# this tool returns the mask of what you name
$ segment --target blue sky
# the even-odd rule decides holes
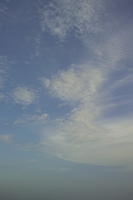
[[[38,192],[43,189],[38,190],[40,185],[45,185],[48,191],[53,191],[59,195],[59,187],[64,187],[62,195],[66,193],[69,183],[73,181],[75,186],[72,187],[72,193],[77,200],[75,190],[78,190],[77,179],[81,188],[81,193],[92,196],[96,200],[95,191],[101,191],[101,199],[106,182],[108,188],[105,196],[111,199],[121,195],[117,187],[125,188],[125,195],[130,192],[131,177],[133,166],[132,152],[133,150],[133,113],[132,109],[133,105],[133,43],[132,39],[133,31],[132,19],[133,3],[131,0],[107,0],[32,0],[0,0],[0,6],[0,119],[0,184],[3,188],[10,187],[12,191],[11,182],[17,189],[17,182],[20,188],[16,190],[19,194],[26,182],[34,184],[29,187],[29,192],[35,187]],[[104,188],[97,189],[100,181],[103,181]],[[123,185],[120,180],[125,180],[125,176],[127,181]],[[88,186],[92,192],[87,193]],[[59,178],[59,181],[56,188],[55,184]],[[112,176],[114,181],[109,181]],[[25,187],[25,192],[29,186]]]

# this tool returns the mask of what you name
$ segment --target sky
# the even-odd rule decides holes
[[[115,199],[128,200],[133,199],[132,187],[133,183],[133,74],[133,42],[132,38],[133,32],[133,4],[132,0],[22,0],[0,0],[0,198],[5,199],[20,199],[73,200],[98,200],[102,199],[115,200]]]

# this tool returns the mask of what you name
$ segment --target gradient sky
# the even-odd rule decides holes
[[[64,200],[69,199],[97,200],[104,199],[113,200],[117,199],[126,200],[133,199],[133,77],[133,25],[132,21],[133,17],[133,0],[22,0],[0,0],[0,198],[5,199],[27,199]]]

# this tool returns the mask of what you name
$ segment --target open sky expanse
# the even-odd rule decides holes
[[[133,0],[21,0],[0,0],[0,200],[16,199],[65,200],[101,200],[105,199],[112,200],[133,200],[133,165]]]

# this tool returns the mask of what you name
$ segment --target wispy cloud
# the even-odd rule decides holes
[[[105,8],[105,1],[96,1],[86,0],[82,1],[78,0],[66,0],[54,0],[44,6],[43,4],[40,12],[41,16],[41,25],[43,31],[48,31],[52,34],[59,37],[60,39],[64,39],[70,33],[79,35],[82,41],[93,54],[93,60],[89,56],[88,64],[78,66],[72,66],[67,70],[59,71],[56,75],[49,79],[43,78],[42,83],[52,97],[57,98],[68,104],[72,104],[73,108],[71,112],[67,114],[59,120],[51,121],[49,129],[50,135],[45,135],[41,142],[42,146],[48,151],[61,158],[77,162],[98,164],[105,165],[117,165],[132,164],[133,138],[132,134],[133,130],[132,120],[133,116],[133,112],[131,112],[129,118],[128,111],[124,116],[118,117],[113,112],[113,119],[106,117],[106,121],[105,118],[106,114],[110,114],[111,110],[114,106],[119,114],[119,106],[123,107],[127,110],[126,106],[132,101],[133,96],[131,92],[126,93],[126,87],[130,88],[132,87],[133,71],[128,64],[132,57],[131,53],[133,49],[132,36],[133,31],[131,25],[126,25],[117,29],[117,32],[106,29],[112,22],[115,27],[113,21],[108,21],[107,24],[101,21],[102,15]],[[97,37],[95,33],[99,33],[102,29],[103,23],[105,28],[99,41],[97,44]],[[94,36],[90,37],[90,32]],[[124,60],[126,60],[126,65],[125,67]]]
[[[50,93],[53,97],[57,97],[66,102],[70,104],[73,103],[73,107],[72,111],[60,120],[56,122],[56,129],[55,126],[52,130],[52,122],[50,129],[50,136],[45,136],[41,143],[48,151],[57,156],[64,159],[73,161],[77,162],[98,164],[105,165],[115,165],[130,164],[132,161],[132,150],[133,136],[132,138],[133,127],[131,122],[128,118],[128,116],[123,116],[125,117],[119,119],[114,116],[114,121],[108,119],[104,120],[103,115],[107,112],[109,112],[109,109],[112,104],[113,103],[106,100],[112,97],[112,93],[110,89],[110,84],[112,84],[112,90],[115,91],[116,87],[120,88],[124,86],[125,82],[131,86],[131,78],[133,73],[130,72],[130,76],[128,75],[120,76],[120,78],[114,80],[111,75],[119,72],[113,67],[111,62],[107,68],[105,60],[100,65],[96,63],[83,65],[78,67],[73,66],[68,70],[59,72],[58,74],[54,76],[50,79],[42,79],[43,85],[48,89]],[[119,100],[114,103],[116,107],[119,107]],[[113,60],[113,65],[118,63],[116,59],[115,62]]]
[[[72,31],[75,31],[76,34],[87,34],[93,32],[93,33],[99,31],[101,28],[99,21],[101,18],[101,14],[104,8],[102,0],[97,1],[93,0],[83,0],[85,1],[79,0],[54,0],[44,5],[42,2],[40,11],[42,31],[43,30],[44,31],[50,30],[52,34],[57,36],[61,39],[65,37],[66,35]]]
[[[4,91],[5,84],[8,76],[8,72],[7,74],[9,62],[8,61],[7,56],[0,56],[0,100],[3,100],[4,99],[6,95]]]
[[[48,114],[46,113],[42,113],[40,114],[26,115],[25,115],[21,118],[16,120],[14,123],[16,125],[26,125],[33,124],[31,125],[36,124],[45,124],[47,122],[48,118]]]
[[[128,164],[132,163],[133,139],[133,127],[132,123],[133,113],[131,110],[131,115],[122,115],[118,118],[113,112],[113,118],[105,117],[109,115],[112,108],[116,108],[116,112],[119,112],[119,107],[125,106],[125,110],[128,110],[126,105],[132,102],[133,96],[131,91],[127,93],[125,92],[131,88],[133,83],[133,70],[128,66],[130,58],[132,60],[132,35],[133,31],[132,28],[127,26],[116,32],[111,30],[107,31],[107,28],[102,17],[106,15],[104,11],[105,7],[105,0],[53,0],[45,2],[40,0],[41,4],[40,10],[41,26],[42,31],[48,32],[52,35],[57,37],[62,40],[71,35],[73,37],[77,36],[89,49],[88,60],[85,64],[77,66],[72,65],[66,70],[59,70],[58,73],[49,78],[42,78],[42,84],[48,91],[52,98],[57,98],[64,103],[71,106],[71,110],[58,119],[53,119],[49,121],[41,139],[40,144],[35,143],[27,146],[27,149],[38,148],[39,150],[43,147],[47,151],[63,159],[69,160],[82,163],[86,163],[106,165],[115,165]],[[12,97],[16,103],[25,106],[32,105],[38,96],[36,91],[27,87],[17,87],[11,93]],[[48,113],[36,113],[34,114],[28,114],[24,115],[14,122],[15,125],[31,125],[38,124],[42,127],[48,120]],[[0,57],[0,88],[3,88],[6,75],[5,65],[6,61],[5,57]],[[36,57],[39,53],[42,48],[41,43],[41,36],[42,32],[38,32],[36,40]],[[11,140],[10,135],[0,135],[0,141],[7,142]],[[0,98],[2,99],[4,94],[0,92]],[[101,30],[104,24],[106,30]],[[124,58],[126,61],[126,67],[124,64]],[[68,48],[71,48],[72,43]],[[48,128],[48,133],[45,132]],[[39,46],[41,47],[39,51]]]
[[[7,5],[10,0],[6,0],[5,2],[0,2],[0,15],[2,16],[7,14],[8,6]]]
[[[0,88],[1,90],[4,86],[5,81],[7,77],[7,71],[8,65],[8,61],[6,56],[0,56]]]

